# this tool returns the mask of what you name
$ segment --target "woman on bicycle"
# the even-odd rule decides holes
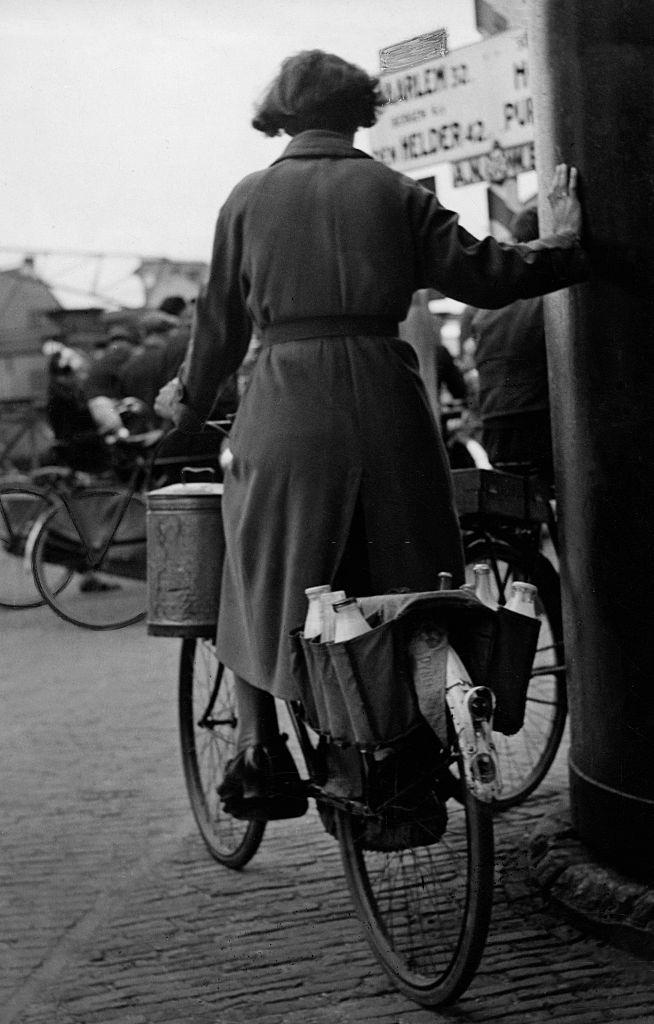
[[[470,236],[428,190],[352,146],[356,129],[373,125],[382,100],[376,79],[334,55],[313,50],[288,58],[258,107],[252,126],[269,136],[289,134],[291,143],[271,167],[243,178],[222,207],[217,224],[209,279],[199,298],[191,341],[179,381],[163,390],[156,405],[186,431],[200,430],[222,383],[237,369],[247,350],[254,322],[263,346],[230,435],[233,460],[225,478],[223,511],[226,547],[216,654],[236,674],[239,721],[236,753],[219,791],[229,814],[246,818],[290,817],[306,810],[293,760],[279,736],[273,696],[296,699],[290,668],[288,633],[305,619],[305,588],[326,583],[359,597],[401,588],[417,591],[437,589],[439,570],[451,572],[456,586],[463,581],[462,552],[447,460],[411,345],[398,339],[398,323],[405,318],[415,290],[429,287],[477,307],[498,307],[520,298],[556,290],[586,278],[586,259],[579,242],[580,219],[575,170],[559,165],[553,186],[554,235],[526,245],[504,245]]]

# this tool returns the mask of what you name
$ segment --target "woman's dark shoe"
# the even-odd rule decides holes
[[[306,813],[308,804],[303,785],[293,759],[286,745],[286,736],[280,736],[279,741],[269,745],[258,744],[247,748],[227,763],[224,778],[217,791],[222,801],[225,812],[238,819],[264,821],[298,817]]]

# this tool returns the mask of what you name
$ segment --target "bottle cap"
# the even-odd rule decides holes
[[[318,594],[326,593],[331,591],[331,585],[320,585],[314,587],[306,588],[304,592],[307,597]]]

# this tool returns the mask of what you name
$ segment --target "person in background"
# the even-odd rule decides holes
[[[93,364],[88,383],[89,406],[101,433],[110,433],[122,437],[128,433],[118,407],[128,399],[135,399],[146,407],[141,415],[132,409],[133,428],[138,434],[156,426],[153,410],[154,400],[162,385],[174,375],[183,358],[188,341],[188,330],[185,335],[180,330],[180,318],[161,310],[149,311],[139,319],[138,327],[132,319],[114,322],[108,327],[106,347]]]
[[[139,347],[141,342],[141,335],[135,323],[129,316],[119,320],[115,318],[109,325],[106,332],[107,344],[91,365],[85,387],[89,410],[100,434],[116,434],[120,436],[126,431],[116,407],[117,402],[124,397],[121,375],[122,367]]]
[[[158,307],[160,311],[177,318],[181,320],[187,309],[188,303],[182,296],[176,295],[171,295],[163,299]]]
[[[478,377],[478,397],[482,428],[482,443],[493,466],[518,471],[534,471],[552,485],[554,480],[543,303],[542,296],[521,299],[503,308],[476,310],[471,317],[470,332],[475,344],[475,361]],[[530,206],[517,214],[512,225],[512,235],[516,243],[528,243],[539,237],[538,213],[535,207]]]
[[[447,346],[441,340],[437,347],[437,374],[439,385],[439,394],[445,387],[454,400],[463,402],[467,401],[467,389],[465,379],[458,365]]]
[[[417,354],[421,376],[447,451],[449,461],[452,468],[465,468],[476,464],[468,450],[471,428],[467,406],[468,394],[465,379],[449,350],[443,343],[441,337],[440,319],[430,311],[430,302],[440,297],[440,293],[432,289],[422,289],[415,292],[406,318],[399,326],[399,337],[409,342]]]
[[[459,366],[465,382],[468,395],[468,403],[478,418],[478,373],[474,359],[475,347],[475,342],[472,336],[472,322],[474,315],[479,311],[474,307],[466,306],[462,312],[459,321]]]
[[[419,367],[436,420],[440,422],[441,405],[440,398],[441,389],[445,386],[453,399],[463,402],[466,398],[466,387],[465,382],[450,352],[442,342],[439,319],[430,310],[429,305],[432,300],[439,297],[439,293],[433,289],[420,289],[414,293],[407,316],[399,326],[399,337],[411,344],[418,357]]]
[[[156,396],[165,385],[176,377],[187,351],[194,313],[194,302],[187,302],[179,296],[169,296],[160,303],[158,312],[147,314],[142,323],[148,329],[144,349],[125,365],[122,380],[122,388],[131,395],[141,399],[153,408]],[[225,439],[221,444],[218,434],[210,431],[193,436],[169,431],[162,445],[161,453],[165,458],[180,460],[182,456],[187,457],[190,464],[199,463],[213,469],[220,480],[223,467],[221,449],[228,447]],[[234,415],[238,404],[237,379],[235,374],[226,383],[215,403],[208,418],[214,420],[224,420]],[[168,466],[167,483],[177,482],[181,479],[182,461]],[[156,422],[164,428],[171,425],[167,417],[159,417]],[[162,316],[177,318],[174,324],[161,319]]]
[[[352,146],[356,129],[373,125],[383,102],[377,79],[335,55],[313,49],[288,58],[258,106],[252,126],[269,136],[290,135],[289,145],[270,167],[249,175],[236,185],[218,215],[208,283],[199,295],[190,346],[177,382],[158,397],[158,407],[189,433],[201,429],[224,382],[243,362],[255,324],[263,343],[229,437],[233,460],[225,475],[222,509],[226,549],[216,644],[217,658],[234,672],[238,717],[234,756],[218,789],[228,814],[262,820],[303,815],[307,805],[294,761],[279,732],[274,698],[302,699],[293,677],[288,634],[305,620],[307,587],[324,584],[363,597],[405,587],[411,591],[438,589],[438,572],[450,571],[456,587],[464,580],[463,552],[447,459],[411,346],[398,337],[398,323],[406,318],[414,291],[429,288],[478,307],[497,306],[586,280],[588,263],[579,239],[581,220],[574,167],[557,166],[552,189],[554,235],[533,243],[506,246],[471,236],[429,190]]]
[[[48,459],[56,464],[63,463],[79,473],[101,474],[109,470],[109,459],[89,406],[86,385],[91,368],[80,353],[68,347],[59,340],[50,339],[43,346],[43,353],[48,360],[48,379],[46,403],[46,413],[55,437],[55,445]],[[107,591],[118,589],[118,585],[103,579],[90,569],[82,575],[79,581],[79,590],[83,593],[103,593]]]
[[[176,333],[180,326],[179,318],[160,310],[147,313],[141,317],[140,324],[142,336],[142,343],[120,367],[119,378],[121,397],[134,397],[145,403],[149,409],[153,409],[155,398],[162,386],[174,376],[182,361],[186,350],[187,340]]]
[[[49,462],[63,462],[75,469],[86,472],[101,472],[106,466],[106,456],[88,405],[86,382],[90,367],[81,354],[65,345],[60,339],[47,339],[41,349],[47,360],[46,414],[55,438],[55,446],[47,457]]]

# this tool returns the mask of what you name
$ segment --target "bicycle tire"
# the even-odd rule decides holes
[[[502,792],[494,802],[495,810],[504,810],[524,802],[542,782],[552,765],[563,736],[567,715],[567,694],[559,578],[552,564],[541,554],[537,555],[532,568],[528,567],[527,558],[507,542],[478,538],[465,546],[466,572],[469,582],[473,578],[472,565],[483,562],[491,565],[491,576],[495,597],[505,599],[511,579],[528,579],[538,587],[538,609],[541,620],[541,628],[532,679],[529,684],[524,724],[521,730],[513,736],[494,734],[502,775]]]
[[[465,793],[458,786],[459,799],[447,801],[448,821],[445,833],[436,844],[389,852],[369,851],[357,837],[355,817],[344,811],[337,812],[337,832],[348,889],[367,941],[384,970],[403,995],[424,1006],[434,1008],[453,1003],[471,983],[483,954],[491,916],[494,878],[493,812],[490,804],[482,803],[465,788]],[[453,757],[462,778],[458,747],[452,746]]]
[[[37,586],[45,601],[59,617],[79,627],[100,631],[122,628],[144,620],[146,613],[145,505],[139,496],[118,488],[87,488],[63,496],[44,517],[32,549],[32,569]],[[80,576],[79,585],[57,590],[50,585],[51,565],[62,565]]]
[[[186,786],[193,814],[203,840],[211,856],[221,864],[235,870],[243,868],[257,852],[265,831],[265,822],[237,820],[222,810],[217,791],[227,762],[234,754],[234,735],[237,721],[230,673],[224,671],[217,659],[214,644],[208,640],[189,638],[182,641],[179,672],[179,724],[182,762]]]
[[[26,482],[15,481],[0,483],[0,606],[11,609],[30,609],[42,606],[45,601],[37,586],[27,552],[28,540],[35,523],[50,510],[53,504],[47,492]],[[70,578],[70,573],[60,567],[51,567],[48,573],[50,589],[57,593],[66,586]]]

